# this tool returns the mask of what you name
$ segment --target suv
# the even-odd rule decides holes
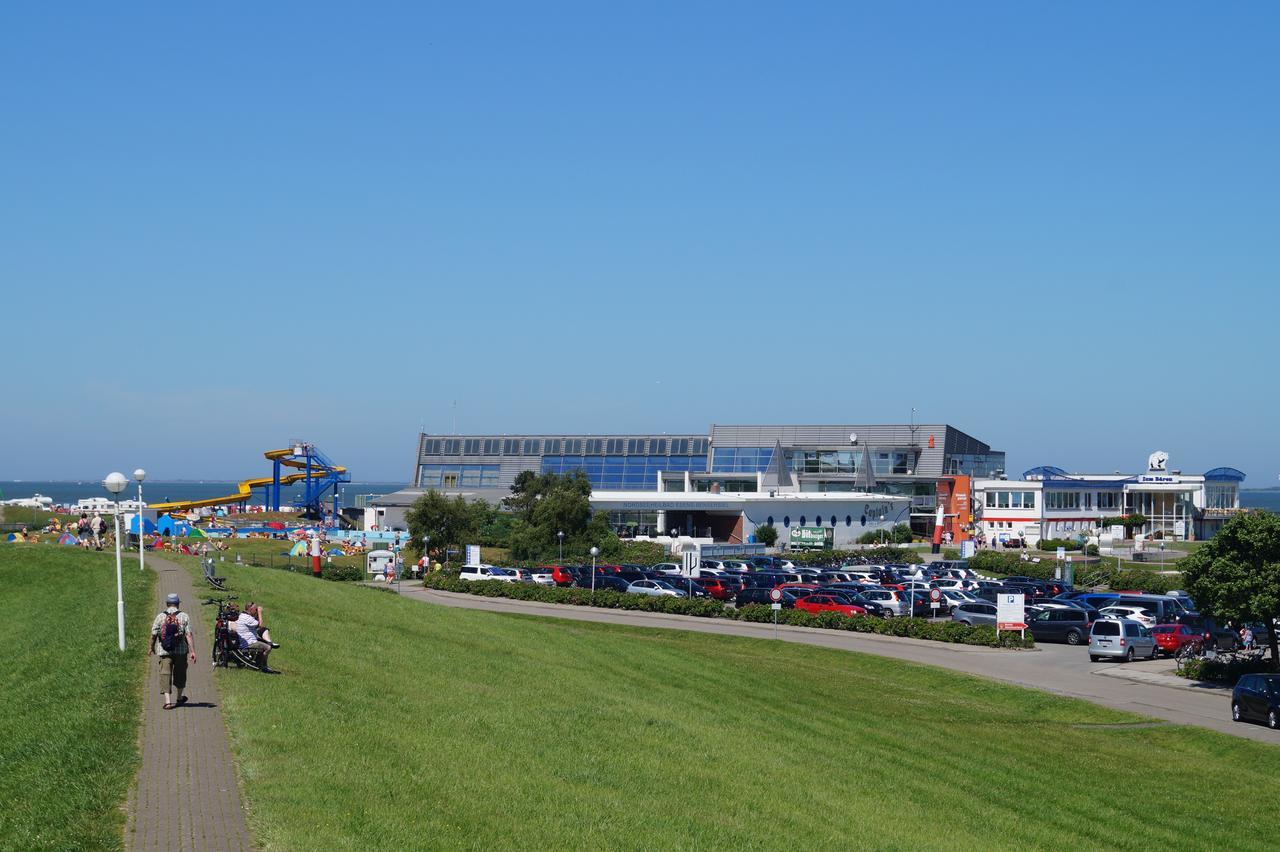
[[[1239,643],[1239,638],[1235,631],[1220,625],[1214,618],[1193,614],[1188,614],[1181,619],[1181,623],[1197,633],[1205,648],[1212,648],[1218,650],[1235,651]],[[1258,638],[1255,632],[1255,643]]]
[[[773,603],[771,596],[772,589],[761,587],[746,587],[735,596],[735,606],[739,608],[752,604],[761,604],[768,605]],[[793,608],[799,596],[792,591],[782,590],[782,598],[780,602],[783,608]]]
[[[1037,641],[1063,641],[1070,645],[1080,645],[1089,634],[1089,617],[1085,610],[1065,607],[1044,610],[1027,622],[1027,629]]]
[[[512,583],[518,582],[517,576],[504,569],[488,565],[478,565],[474,566],[464,566],[459,576],[461,580],[473,581],[484,580],[495,580]]]
[[[952,620],[972,626],[994,626],[997,622],[997,609],[994,604],[982,602],[960,604],[953,609]]]
[[[1115,658],[1131,661],[1140,654],[1149,659],[1155,659],[1158,647],[1147,628],[1136,621],[1125,619],[1104,618],[1093,623],[1090,635],[1089,652],[1091,662],[1097,662],[1106,658]]]

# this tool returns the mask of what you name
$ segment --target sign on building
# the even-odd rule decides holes
[[[966,559],[971,558],[976,554],[976,543],[972,540],[962,541],[960,550],[962,558]]]
[[[465,566],[477,566],[481,564],[481,550],[479,545],[466,545],[466,555]]]
[[[833,530],[825,527],[793,527],[790,532],[789,543],[791,549],[831,549],[833,542]]]
[[[1177,520],[1174,525],[1174,532],[1176,539],[1182,540],[1186,538],[1186,522],[1183,520]]]

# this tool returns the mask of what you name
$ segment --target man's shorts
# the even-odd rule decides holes
[[[160,656],[159,660],[161,684],[161,692],[171,692],[175,688],[179,690],[185,689],[187,677],[187,669],[188,661],[186,657]]]

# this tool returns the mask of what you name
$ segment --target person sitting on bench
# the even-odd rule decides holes
[[[229,625],[236,633],[240,650],[258,654],[261,661],[259,668],[263,673],[275,673],[268,665],[268,657],[273,646],[258,636],[257,631],[259,621],[247,612],[241,612],[233,623]]]
[[[260,606],[253,602],[250,602],[245,606],[244,611],[257,621],[257,625],[254,629],[254,631],[260,639],[270,645],[274,649],[280,647],[279,644],[273,642],[269,630],[265,623],[265,612]]]

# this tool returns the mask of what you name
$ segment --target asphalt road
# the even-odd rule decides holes
[[[1230,720],[1230,691],[1219,688],[1137,682],[1127,677],[1141,677],[1170,668],[1169,662],[1121,664],[1090,663],[1086,648],[1044,643],[1033,651],[1016,651],[847,632],[782,626],[776,629],[779,640],[866,653],[940,667],[1089,701],[1105,706],[1179,724],[1195,725],[1237,736],[1280,745],[1280,733],[1257,724],[1237,724]],[[445,606],[656,628],[773,639],[776,631],[773,625],[489,598],[424,589],[416,584],[402,588],[403,596]]]

